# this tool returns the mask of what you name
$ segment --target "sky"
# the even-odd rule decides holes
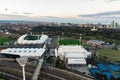
[[[119,23],[120,23],[120,0],[0,0],[0,20],[28,20],[37,21],[54,22],[61,22],[82,23],[109,23],[113,20],[114,20]]]

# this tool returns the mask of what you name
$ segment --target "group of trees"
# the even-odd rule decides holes
[[[81,29],[76,28],[78,27],[64,27],[66,26],[61,27],[57,27],[53,26],[55,27],[47,26],[37,26],[33,28],[32,31],[34,33],[38,33],[36,34],[44,32],[45,33],[49,35],[50,36],[54,35],[55,36],[59,36],[57,35],[62,36],[62,33],[64,33],[64,36],[68,36],[71,37],[72,36],[77,37],[78,35],[78,33],[82,32],[80,31]]]
[[[32,31],[34,33],[42,33],[43,32],[50,35],[57,35],[62,36],[62,33],[64,33],[64,36],[71,37],[71,36],[74,37],[79,38],[81,32],[83,38],[86,39],[97,39],[106,41],[106,42],[119,44],[120,42],[120,30],[116,29],[98,29],[98,31],[91,31],[91,28],[89,27],[68,27],[64,26],[58,27],[53,26],[55,27],[47,26],[37,26],[33,28]]]

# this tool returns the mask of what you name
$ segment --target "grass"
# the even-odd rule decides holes
[[[26,40],[38,40],[38,36],[34,36],[28,35],[30,36],[27,36],[23,39]]]
[[[102,49],[98,51],[101,56],[104,56],[108,58],[109,60],[120,61],[120,51],[118,50],[106,49]]]
[[[6,42],[10,42],[12,40],[8,37],[0,37],[0,45],[1,45]]]
[[[79,40],[69,39],[64,39],[59,41],[60,45],[80,45],[80,41]]]

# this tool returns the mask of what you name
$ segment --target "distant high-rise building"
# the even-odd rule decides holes
[[[118,28],[118,23],[117,23],[113,20],[111,23],[111,28],[116,29]]]
[[[111,28],[115,28],[115,22],[114,19],[111,23]]]
[[[118,29],[118,23],[115,23],[115,29]]]

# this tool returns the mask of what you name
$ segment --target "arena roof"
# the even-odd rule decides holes
[[[32,36],[38,36],[38,39],[32,39],[28,38],[30,39],[24,39],[28,36],[30,35],[28,35],[24,34],[26,35],[22,35],[22,36],[18,38],[17,43],[20,44],[41,44],[45,43],[45,42],[48,38],[48,36],[46,35],[40,35],[42,36],[36,35],[31,35]],[[39,37],[40,37],[40,38],[39,39]]]
[[[23,56],[29,56],[30,57],[35,56],[39,56],[43,55],[43,54],[45,51],[45,49],[41,48],[7,48],[9,49],[5,49],[0,52],[1,55],[1,53],[4,54],[9,54]]]

